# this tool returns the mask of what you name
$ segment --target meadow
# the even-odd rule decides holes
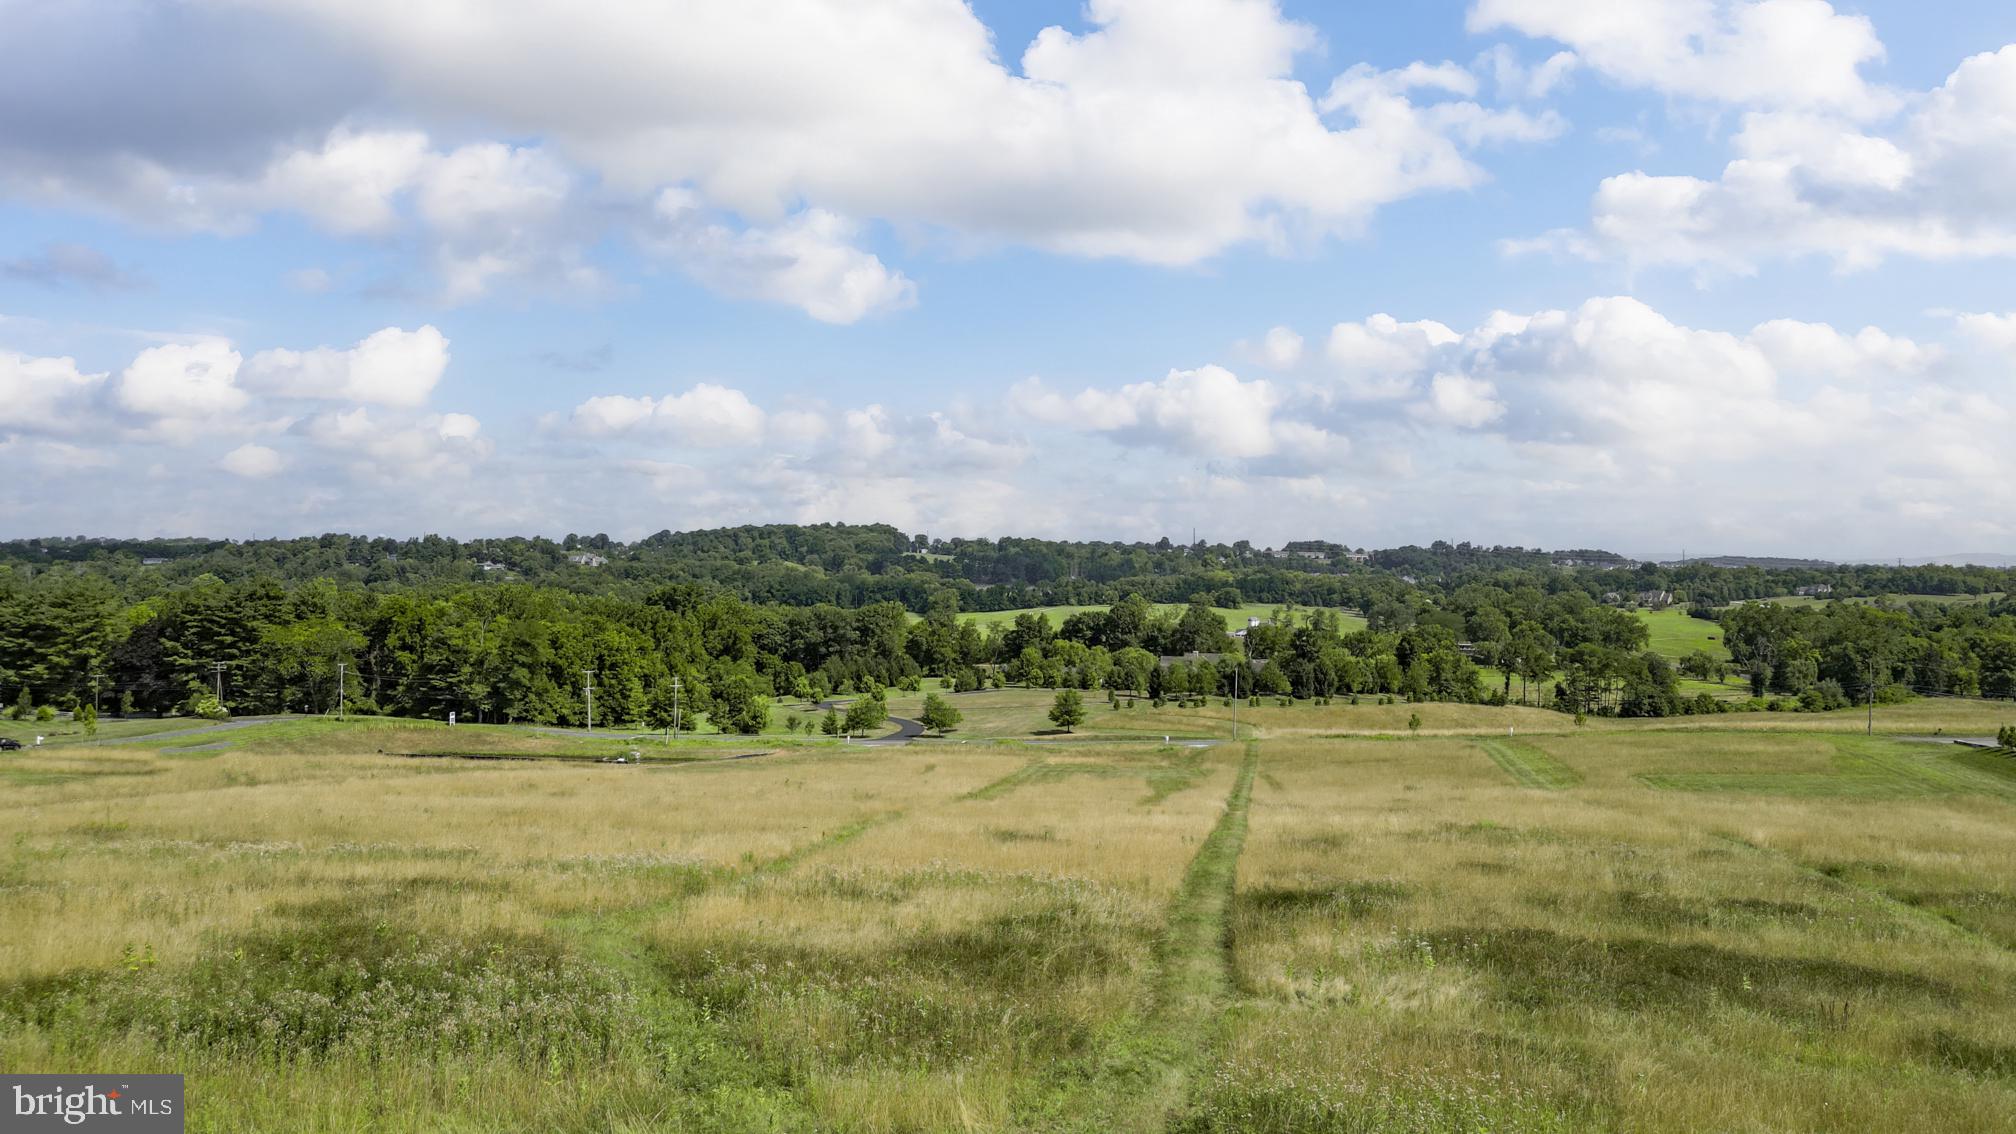
[[[1012,624],[1018,615],[1039,614],[1049,617],[1053,630],[1067,618],[1078,613],[1103,613],[1110,609],[1109,605],[1078,606],[1060,605],[1019,610],[978,612],[961,615],[961,620],[973,623],[984,630],[990,626]],[[1235,608],[1212,608],[1223,618],[1228,630],[1244,629],[1252,618],[1268,623],[1279,617],[1284,607],[1280,604],[1248,604]],[[1333,610],[1342,631],[1346,633],[1365,628],[1363,615],[1353,611]],[[1156,614],[1180,616],[1187,608],[1187,604],[1175,603],[1151,604]],[[1305,617],[1315,608],[1299,606],[1292,608],[1298,617]]]
[[[204,734],[57,744],[0,757],[0,1067],[186,1073],[190,1131],[1553,1131],[2016,1131],[2016,755],[1899,739],[1908,733],[1991,733],[2016,707],[1925,701],[1881,710],[1873,737],[1856,714],[1768,714],[1576,725],[1551,711],[1452,705],[1242,707],[1235,740],[1228,709],[1106,709],[1069,737],[1039,725],[1043,690],[960,695],[969,724],[946,739],[882,747],[785,737],[646,740],[395,721],[278,720]]]

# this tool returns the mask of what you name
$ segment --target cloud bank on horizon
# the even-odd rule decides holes
[[[2016,548],[2016,274],[2016,15],[1957,3],[1934,35],[1900,3],[1846,11],[1820,0],[1497,0],[1375,16],[1267,0],[1092,0],[1084,5],[968,5],[957,0],[487,4],[472,0],[200,0],[165,6],[0,2],[0,534],[609,531],[612,535],[761,521],[880,520],[935,534],[1323,536],[1359,543],[1432,539],[1854,555]]]

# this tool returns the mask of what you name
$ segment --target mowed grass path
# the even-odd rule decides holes
[[[1501,768],[1523,786],[1543,790],[1559,790],[1574,786],[1582,781],[1580,774],[1563,764],[1535,745],[1511,739],[1482,741],[1479,746]]]
[[[1981,752],[1816,731],[1584,728],[1508,738],[1460,715],[1430,719],[1448,734],[1321,735],[1279,730],[1296,709],[1260,710],[1261,740],[1193,748],[1130,741],[781,747],[758,759],[635,766],[396,759],[375,749],[425,746],[446,729],[291,721],[239,730],[230,746],[189,756],[134,744],[0,760],[0,766],[57,777],[0,789],[0,1066],[26,1071],[169,1070],[190,1076],[190,1131],[1130,1131],[1725,1131],[2016,1131],[2016,759]],[[578,739],[521,732],[495,742],[570,752]],[[1746,775],[1800,780],[1800,792],[1761,790]],[[1685,791],[1647,786],[1655,776],[1704,776]]]

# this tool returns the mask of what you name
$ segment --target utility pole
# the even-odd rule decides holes
[[[221,661],[213,663],[215,673],[215,687],[217,699],[221,708],[223,704],[223,673],[227,663]]]
[[[1869,660],[1869,684],[1867,698],[1867,723],[1865,731],[1865,735],[1873,736],[1873,713],[1874,695],[1876,691],[1876,656],[1872,653]]]
[[[1240,699],[1239,693],[1240,689],[1240,671],[1248,664],[1243,654],[1239,659],[1233,675],[1234,679],[1234,691],[1232,707],[1232,737],[1235,742],[1239,739],[1237,715]]]
[[[673,680],[674,704],[674,710],[672,720],[672,740],[676,742],[680,725],[680,696],[682,688],[681,678],[675,676]]]
[[[586,707],[587,713],[586,730],[592,734],[593,724],[593,702],[592,698],[593,688],[592,680],[595,671],[591,669],[583,669],[585,684]]]
[[[339,680],[338,705],[338,712],[339,720],[345,719],[345,700],[346,686],[345,681],[346,663],[337,662],[336,666]]]
[[[104,675],[100,673],[93,673],[89,675],[93,682],[94,702],[93,700],[94,718],[100,714],[101,710],[100,699],[100,680]]]

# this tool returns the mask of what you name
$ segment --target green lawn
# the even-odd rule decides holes
[[[1054,629],[1073,614],[1108,610],[1110,605],[1073,606],[1061,605],[1021,610],[978,612],[962,615],[963,620],[970,621],[984,629],[989,625],[1012,623],[1019,614],[1030,613],[1047,615]],[[1282,609],[1281,604],[1249,604],[1236,609],[1214,608],[1223,617],[1228,630],[1245,628],[1250,617],[1268,621],[1276,618]],[[1342,631],[1347,633],[1364,628],[1366,620],[1358,614],[1332,610],[1339,618]],[[1180,615],[1188,608],[1186,603],[1155,604],[1155,612]],[[1297,615],[1304,616],[1314,608],[1299,606],[1295,608]]]
[[[1699,650],[1704,650],[1719,658],[1728,658],[1729,654],[1721,639],[1721,628],[1717,623],[1690,617],[1678,606],[1659,611],[1641,610],[1637,615],[1647,626],[1650,634],[1649,647],[1656,652],[1677,659]]]

